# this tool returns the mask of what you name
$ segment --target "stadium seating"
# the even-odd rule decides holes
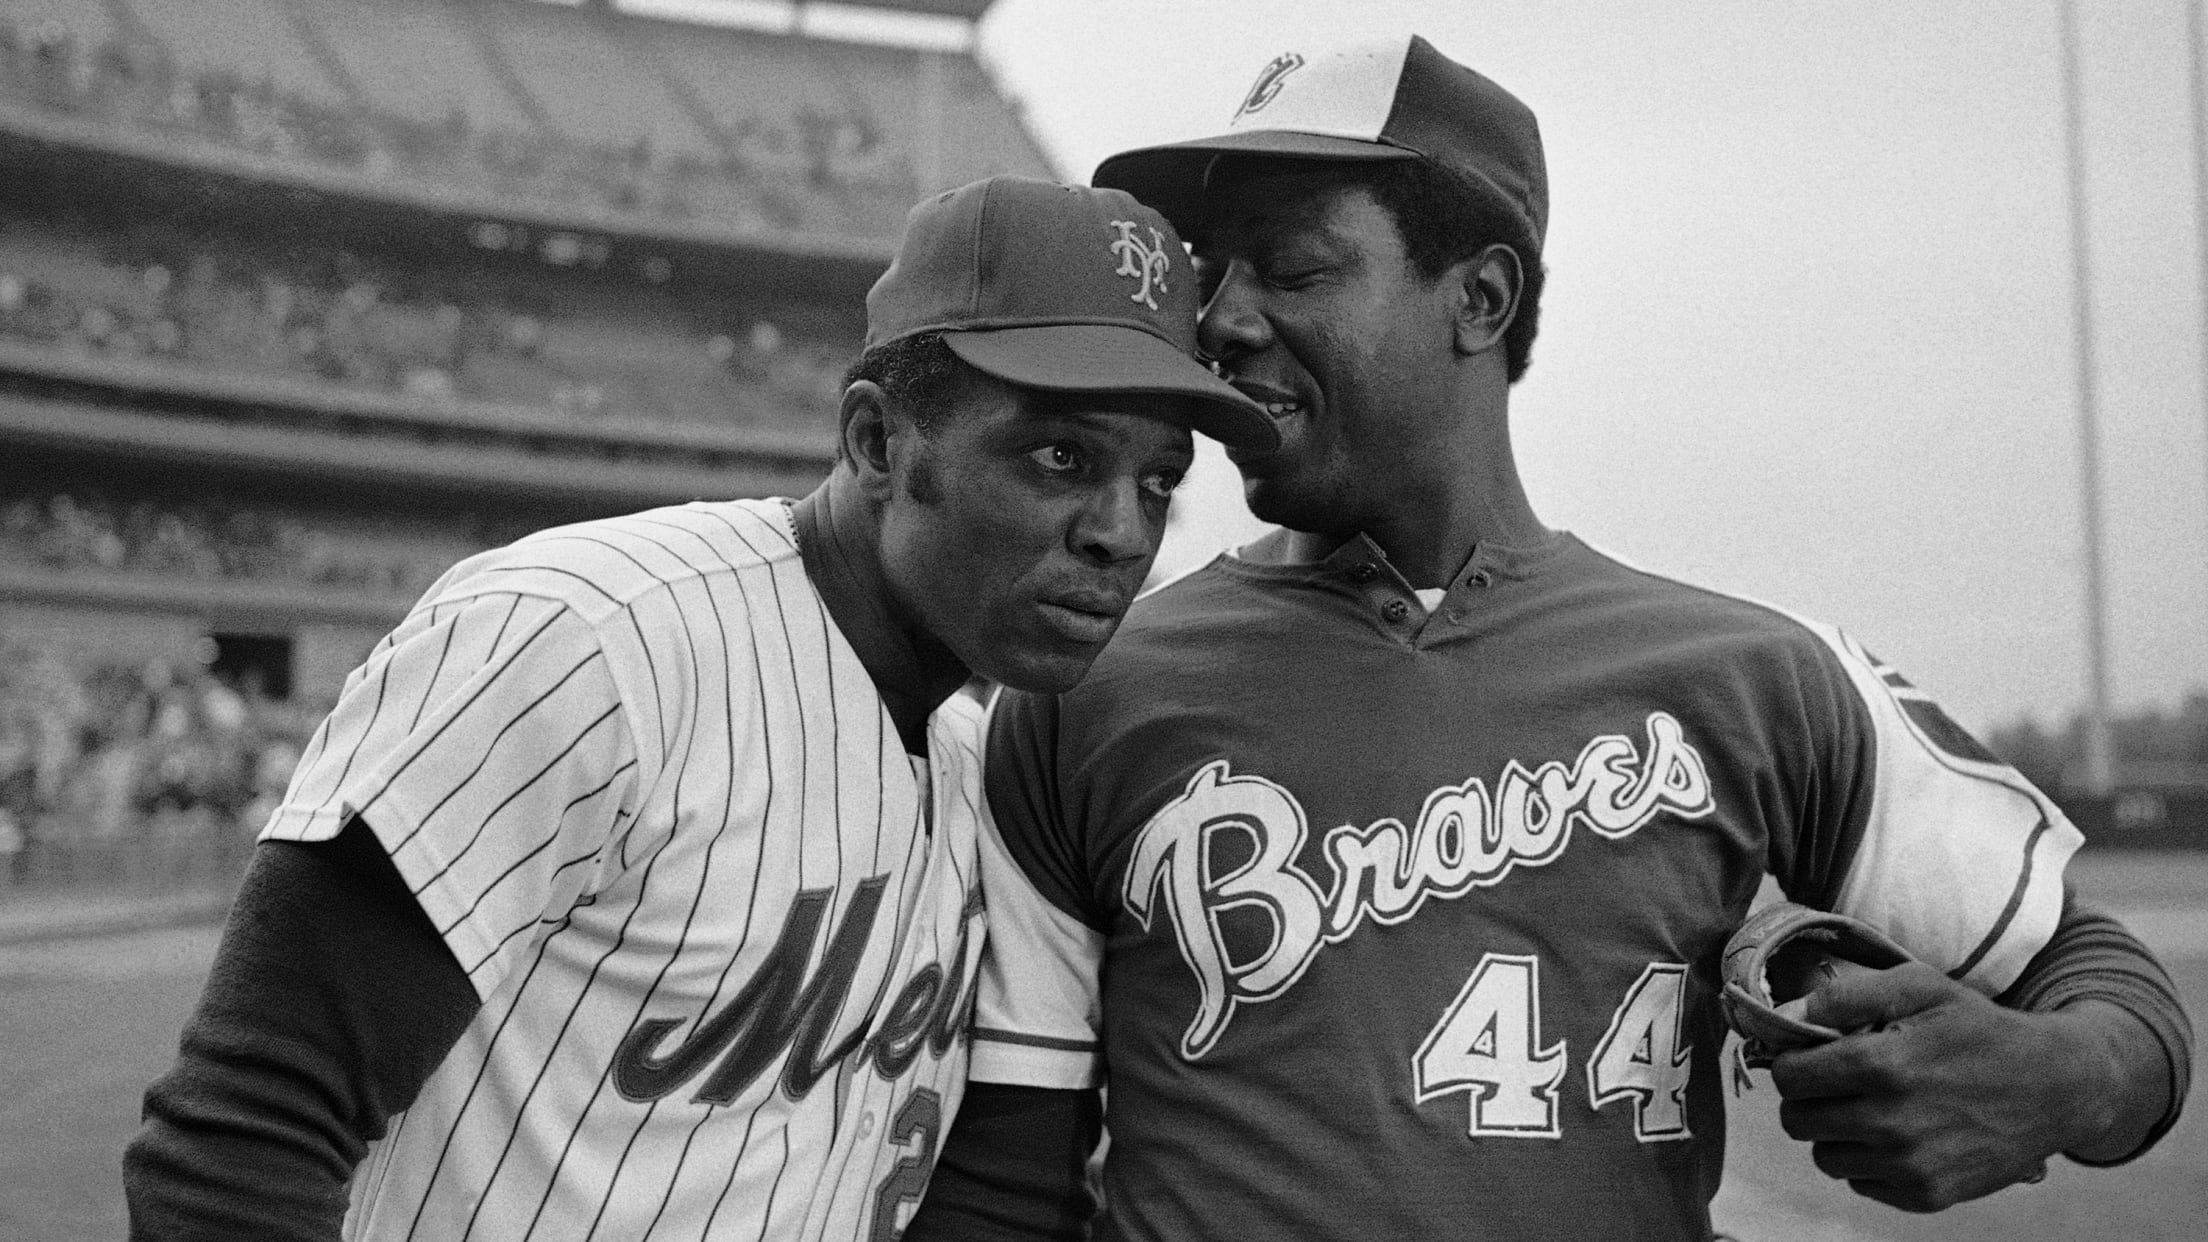
[[[35,43],[66,42],[77,48],[90,48],[117,41],[119,34],[110,9],[102,0],[11,0],[6,13],[18,37],[27,47]]]
[[[432,126],[448,124],[457,115],[475,129],[487,132],[527,131],[532,120],[502,88],[474,42],[452,23],[452,6],[393,0],[293,0],[304,24],[316,30],[361,96],[355,103],[369,111]]]
[[[288,17],[286,0],[191,0],[187,5],[154,0],[118,0],[120,9],[134,15],[136,31],[160,50],[177,71],[187,77],[230,75],[244,82],[266,82],[277,97],[300,100],[326,110],[342,109],[354,104],[317,61]]]
[[[1044,161],[971,57],[712,28],[524,0],[63,0],[19,0],[0,16],[0,102],[217,143],[273,159],[330,166],[378,179],[399,176],[480,195],[519,196],[652,217],[712,221],[736,230],[892,238],[919,195],[1010,167],[1042,172]]]
[[[438,290],[419,273],[382,269],[336,251],[276,258],[239,245],[196,238],[190,251],[155,236],[85,239],[19,225],[0,231],[0,337],[85,354],[168,357],[192,365],[295,376],[431,400],[462,398],[537,406],[584,416],[622,415],[728,425],[825,426],[842,355],[825,343],[776,340],[769,359],[743,337],[628,298],[602,308],[542,295],[533,314],[480,291]],[[728,343],[715,358],[714,338]]]
[[[0,868],[27,833],[40,875],[63,876],[89,858],[137,869],[181,823],[211,831],[180,865],[227,859],[268,805],[337,681],[454,558],[554,522],[708,494],[799,494],[828,466],[840,377],[855,348],[861,295],[921,194],[1000,170],[1048,175],[1048,165],[973,56],[714,27],[540,0],[7,0],[0,12],[0,345]]]
[[[0,507],[0,565],[221,579],[275,580],[380,591],[412,598],[446,567],[446,560],[371,555],[345,551],[341,543],[296,520],[216,498],[189,503],[129,500],[94,491],[18,497]]]

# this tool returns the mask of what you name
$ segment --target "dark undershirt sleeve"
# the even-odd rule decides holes
[[[2090,999],[2108,1002],[2133,1015],[2154,1035],[2167,1061],[2167,1077],[2160,1081],[2134,1084],[2123,1111],[2142,1114],[2159,1107],[2159,1119],[2136,1149],[2116,1160],[2096,1161],[2070,1157],[2080,1163],[2099,1166],[2124,1163],[2151,1148],[2177,1122],[2189,1087],[2193,1032],[2168,974],[2151,953],[2116,920],[2078,901],[2074,890],[2066,888],[2062,917],[2053,935],[1999,1001],[2014,1008],[2045,1012]]]
[[[905,1242],[1009,1242],[1046,1239],[1079,1242],[1095,1206],[1085,1177],[1100,1132],[1101,1104],[1099,1091],[1027,1087],[976,1081],[970,1084],[922,1202],[903,1236]]]
[[[351,1173],[393,1114],[404,1110],[456,1041],[479,1006],[472,986],[369,829],[356,817],[330,842],[264,842],[256,848],[197,1008],[184,1029],[177,1063],[146,1091],[143,1126],[124,1155],[123,1172],[133,1240],[172,1242],[241,1238],[295,1240],[338,1239]]]

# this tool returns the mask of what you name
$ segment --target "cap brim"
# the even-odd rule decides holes
[[[1212,163],[1224,154],[1334,162],[1419,159],[1420,152],[1388,143],[1292,130],[1250,130],[1214,137],[1132,150],[1109,157],[1099,165],[1091,181],[1099,187],[1125,190],[1166,217],[1183,236],[1200,231],[1204,193]]]
[[[983,372],[1015,385],[1051,391],[1154,394],[1189,398],[1183,407],[1194,429],[1232,447],[1266,450],[1278,445],[1278,431],[1263,409],[1165,340],[1139,329],[1105,324],[1061,324],[978,331],[945,331],[942,338],[959,357]]]

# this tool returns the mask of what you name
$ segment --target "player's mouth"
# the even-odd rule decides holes
[[[1128,600],[1116,594],[1079,592],[1058,595],[1038,600],[1038,610],[1046,625],[1071,641],[1087,644],[1100,644],[1109,639],[1126,611]]]
[[[1261,406],[1285,438],[1288,427],[1294,420],[1307,414],[1307,408],[1302,399],[1290,391],[1267,384],[1228,375],[1227,379],[1236,389]],[[1268,455],[1265,451],[1245,452],[1230,448],[1227,455],[1237,463]]]
[[[1305,411],[1303,403],[1296,395],[1284,389],[1251,380],[1229,376],[1228,382],[1244,395],[1264,408],[1266,414],[1277,422]]]

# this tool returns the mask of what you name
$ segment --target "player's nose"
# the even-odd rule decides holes
[[[1143,502],[1139,479],[1113,479],[1092,490],[1076,517],[1068,541],[1076,553],[1098,565],[1110,565],[1147,558],[1156,553],[1163,525],[1152,521]]]
[[[1202,308],[1198,324],[1198,348],[1207,357],[1229,365],[1236,358],[1261,351],[1272,342],[1272,329],[1263,311],[1262,292],[1250,275],[1246,264],[1236,262],[1229,265]]]

